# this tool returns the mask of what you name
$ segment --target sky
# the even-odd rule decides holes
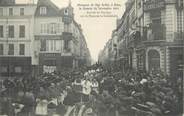
[[[111,37],[112,32],[116,27],[116,20],[122,16],[125,8],[125,4],[126,0],[71,0],[72,4],[72,5],[74,8],[75,19],[77,23],[81,24],[85,38],[93,60],[96,61],[98,60],[98,55],[99,53],[103,48],[106,43]],[[115,10],[115,12],[113,12],[113,14],[119,16],[117,17],[81,17],[82,14],[84,14],[84,12],[83,10],[79,10],[79,5],[77,4],[88,3],[95,3],[93,4],[100,3],[113,3],[111,2],[122,5],[119,8],[119,10]],[[68,4],[69,0],[50,0],[54,2],[59,8],[66,7]],[[36,4],[37,0],[16,0],[17,3],[27,3],[33,1],[34,1]]]

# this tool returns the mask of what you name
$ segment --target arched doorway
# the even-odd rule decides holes
[[[149,68],[148,66],[149,70],[150,71],[156,71],[160,70],[160,55],[158,51],[156,50],[150,50],[148,53],[148,64]]]

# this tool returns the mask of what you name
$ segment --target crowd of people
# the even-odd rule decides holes
[[[86,68],[75,70],[69,70],[58,73],[44,74],[37,77],[25,78],[21,78],[19,77],[11,79],[6,79],[2,81],[0,89],[0,114],[10,116],[74,116],[72,115],[79,116],[146,116],[178,116],[182,115],[183,106],[183,102],[182,95],[183,91],[182,78],[180,77],[174,79],[165,75],[160,72],[154,73],[148,73],[143,71],[139,71],[129,70],[125,72],[117,71],[109,71],[101,65],[94,65],[94,66]]]

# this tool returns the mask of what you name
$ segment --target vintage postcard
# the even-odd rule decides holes
[[[0,0],[0,116],[184,116],[183,111],[183,84],[184,62],[184,0]]]

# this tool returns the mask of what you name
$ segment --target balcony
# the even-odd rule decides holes
[[[151,29],[147,30],[147,35],[146,38],[147,36],[146,41],[165,41],[166,39],[166,30],[165,25],[161,25],[158,24],[154,25],[153,25]]]

